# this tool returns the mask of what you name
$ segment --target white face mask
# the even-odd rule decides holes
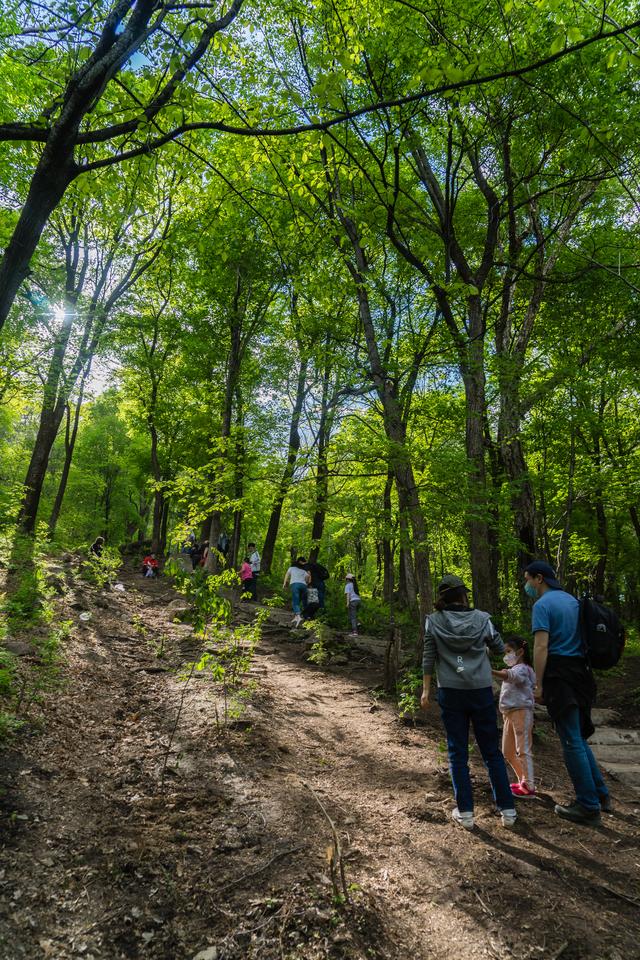
[[[514,652],[505,654],[504,659],[504,663],[509,667],[514,666],[518,661],[518,655]]]

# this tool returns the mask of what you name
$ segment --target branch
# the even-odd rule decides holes
[[[243,136],[286,136],[316,131],[322,131],[362,116],[382,110],[409,105],[443,94],[480,86],[502,80],[522,77],[546,67],[601,41],[618,37],[640,27],[640,19],[608,32],[600,32],[560,51],[522,67],[504,70],[487,75],[444,84],[409,95],[384,100],[349,111],[345,111],[332,118],[280,128],[240,127],[222,122],[204,121],[181,125],[157,141],[153,141],[132,155],[136,156],[176,139],[191,130],[207,130]],[[28,140],[43,141],[47,139],[50,128],[43,128],[36,125],[13,123],[0,126],[0,140]],[[81,144],[105,142],[117,136],[134,132],[143,121],[139,119],[78,135],[75,142]],[[98,161],[102,167],[119,160]],[[97,169],[97,165],[88,165],[80,169]],[[122,154],[120,159],[129,159],[130,154]]]

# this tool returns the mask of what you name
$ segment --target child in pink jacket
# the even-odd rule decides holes
[[[534,772],[532,750],[532,738],[534,714],[536,676],[530,662],[528,647],[526,639],[513,634],[504,638],[505,653],[503,658],[507,668],[491,672],[503,681],[499,701],[499,707],[503,721],[502,751],[506,761],[513,769],[518,781],[511,784],[511,790],[515,797],[535,797]]]

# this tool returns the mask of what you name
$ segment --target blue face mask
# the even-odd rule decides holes
[[[530,580],[525,583],[524,589],[526,594],[533,599],[537,599],[538,595],[537,591],[534,585]]]

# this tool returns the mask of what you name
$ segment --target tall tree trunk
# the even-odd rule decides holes
[[[73,145],[63,139],[61,143],[45,145],[32,180],[28,194],[12,236],[4,252],[0,266],[0,331],[4,325],[21,284],[29,272],[29,264],[37,246],[44,227],[76,175],[77,169],[73,160]]]
[[[517,555],[518,568],[521,572],[537,554],[536,509],[533,489],[520,437],[520,414],[519,383],[503,379],[501,389],[498,434],[501,461],[508,481],[515,534],[518,542]]]
[[[243,422],[244,415],[241,390],[238,384],[236,390],[236,428],[234,470],[234,500],[236,505],[233,514],[233,526],[228,555],[228,566],[234,570],[238,565],[243,515],[244,478],[245,474],[245,440]]]
[[[328,354],[328,344],[326,344],[325,366],[323,372],[320,416],[317,439],[317,459],[315,483],[315,507],[312,526],[310,560],[317,563],[323,534],[327,508],[329,483],[328,458],[328,449],[334,420],[334,416],[329,407],[329,392],[331,372],[331,363]]]
[[[77,436],[84,391],[85,380],[83,377],[78,398],[76,402],[72,429],[71,425],[71,408],[67,403],[67,418],[65,436],[65,459],[56,495],[49,520],[49,534],[50,538],[54,537],[55,532],[65,494]]]
[[[226,476],[233,417],[233,403],[237,385],[239,381],[242,349],[242,330],[244,315],[241,305],[242,284],[240,272],[238,269],[230,322],[230,349],[228,354],[225,387],[221,416],[220,445],[216,459],[213,488],[214,492],[214,500],[223,494]],[[209,530],[209,552],[205,565],[208,572],[217,573],[220,567],[220,560],[217,550],[217,546],[222,529],[222,512],[214,503]]]
[[[274,499],[261,557],[261,571],[265,574],[270,574],[284,500],[291,486],[301,441],[299,429],[300,421],[306,390],[306,383],[308,364],[308,357],[301,357],[296,387],[296,391],[290,425],[287,461]]]
[[[170,502],[166,498],[164,499],[159,542],[159,552],[163,557],[166,551],[167,535],[168,523],[170,508]]]
[[[403,420],[401,405],[397,393],[397,383],[388,377],[380,355],[366,285],[367,261],[354,224],[347,219],[343,218],[354,251],[355,263],[348,262],[348,267],[356,285],[360,319],[363,327],[372,380],[382,406],[385,433],[391,447],[390,462],[398,493],[400,512],[406,512],[411,522],[414,542],[415,570],[419,593],[421,631],[427,614],[433,607],[433,593],[428,548],[427,529],[406,441],[406,425]]]
[[[466,409],[465,444],[468,463],[469,493],[469,509],[467,525],[469,533],[474,606],[494,614],[498,607],[497,583],[492,571],[488,517],[487,481],[485,460],[484,423],[486,409],[484,359],[484,342],[479,337],[468,344],[462,373],[465,387]],[[479,298],[473,298],[470,308],[470,327],[472,331],[482,326]]]
[[[393,603],[394,585],[394,573],[393,554],[391,541],[392,521],[392,502],[391,498],[393,483],[393,474],[388,470],[383,495],[383,521],[384,525],[382,541],[383,587],[383,599],[389,604]]]
[[[567,488],[567,495],[565,505],[565,518],[556,556],[556,563],[557,577],[562,584],[566,581],[569,559],[569,545],[574,503],[574,480],[576,461],[575,432],[572,421],[570,431],[569,458]]]
[[[164,492],[158,485],[162,480],[162,471],[159,456],[159,438],[154,419],[155,415],[157,386],[154,381],[149,408],[148,422],[151,439],[151,473],[156,485],[154,490],[151,551],[155,553],[161,553],[161,538],[162,520],[164,508]]]

